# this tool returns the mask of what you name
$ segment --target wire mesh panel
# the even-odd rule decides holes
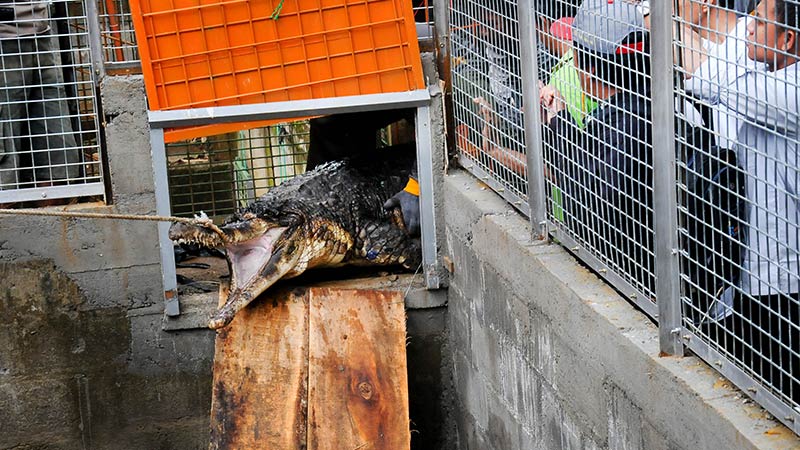
[[[526,213],[527,175],[522,108],[522,79],[520,73],[520,48],[516,2],[504,0],[479,1],[465,0],[453,0],[450,12],[453,98],[456,141],[459,154],[464,166],[483,179]]]
[[[81,1],[52,2],[31,2],[0,3],[0,75],[3,81],[0,91],[0,203],[100,195],[104,193],[101,168],[99,131],[92,66],[89,58],[86,14]]]
[[[800,7],[795,0],[767,0],[760,2],[752,16],[741,15],[750,8],[735,9],[742,2],[722,1],[704,10],[705,1],[678,2],[675,10],[677,69],[680,76],[675,95],[702,110],[703,125],[678,129],[678,149],[682,290],[684,325],[693,335],[690,345],[712,362],[795,431],[800,430],[800,266],[800,219],[798,135],[798,56],[800,48],[791,38],[798,31]]]
[[[556,237],[570,245],[579,257],[588,259],[607,277],[612,275],[619,288],[653,315],[655,295],[655,271],[653,219],[652,123],[651,119],[649,40],[642,7],[630,2],[585,1],[579,9],[577,1],[555,0],[539,4],[537,25],[541,46],[539,50],[544,158],[548,219],[557,230]]]
[[[434,31],[433,0],[412,0],[412,7],[415,21],[417,25],[417,32],[419,40],[433,37]]]
[[[547,214],[553,236],[655,318],[656,264],[662,277],[674,267],[667,260],[671,251],[679,254],[682,329],[663,316],[661,337],[681,332],[690,347],[796,432],[800,432],[800,160],[798,151],[800,30],[798,0],[727,1],[674,0],[673,16],[649,17],[649,1],[553,0],[536,2],[537,56],[543,139],[543,174],[546,186]],[[501,2],[488,5],[454,0],[451,13],[452,76],[456,143],[463,165],[488,183],[509,198],[525,198],[525,137],[515,118],[520,103],[519,72],[514,6]],[[658,34],[672,29],[673,42],[653,42],[660,56],[673,47],[675,82],[674,97],[658,95],[658,105],[653,104],[650,21],[656,19]],[[674,129],[677,204],[672,198],[672,175],[653,174],[654,146],[672,148],[673,141],[653,143],[654,131],[670,140]],[[661,245],[656,263],[655,220],[664,220],[665,208],[671,215],[677,208],[679,247]],[[674,124],[653,123],[653,109],[657,106],[660,117],[668,116]],[[676,291],[662,278],[659,293]],[[672,299],[664,297],[660,305],[665,312]],[[654,177],[659,179],[659,192],[654,191]],[[673,162],[672,154],[658,162]]]
[[[233,213],[237,209],[246,205],[267,192],[271,188],[305,171],[309,140],[309,124],[307,120],[201,138],[167,145],[170,196],[173,214],[180,216],[190,216],[203,212],[214,218],[222,218]]]
[[[105,64],[111,66],[117,65],[120,63],[139,64],[139,57],[130,8],[127,0],[98,0],[98,9],[102,40],[104,59]]]

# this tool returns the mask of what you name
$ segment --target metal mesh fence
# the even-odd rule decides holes
[[[517,10],[514,2],[503,0],[482,1],[454,0],[450,13],[453,96],[456,142],[464,166],[503,194],[519,208],[526,212],[527,179],[522,109],[522,87]]]
[[[647,303],[655,300],[655,283],[652,190],[652,131],[649,70],[650,58],[644,24],[634,5],[608,10],[604,7],[588,8],[575,18],[586,32],[573,32],[561,18],[575,15],[577,2],[554,1],[537,14],[537,26],[545,44],[539,51],[544,67],[541,75],[542,117],[545,128],[543,154],[548,175],[545,179],[549,220],[558,228],[561,237],[567,237],[580,246],[580,253],[589,253],[626,283],[625,293]],[[600,29],[606,29],[611,32],[601,36]],[[578,45],[568,45],[572,39],[579,41]]]
[[[86,14],[81,1],[51,2],[18,2],[0,4],[0,72],[3,82],[0,92],[0,203],[6,203],[101,195],[105,194],[102,178],[97,100],[94,88],[95,84],[87,43]]]
[[[661,15],[663,30],[672,29],[673,47],[674,97],[653,104],[653,47],[649,1],[561,0],[534,2],[535,43],[520,43],[516,3],[453,1],[449,18],[455,142],[461,164],[526,212],[528,184],[543,176],[544,192],[545,216],[552,237],[566,246],[655,319],[669,336],[680,334],[681,340],[797,433],[800,429],[800,212],[798,138],[798,58],[800,47],[795,40],[800,8],[796,0],[763,0],[750,16],[754,1],[675,0],[672,17]],[[654,136],[673,124],[653,123],[655,109],[674,122],[675,165],[677,201],[654,187],[654,180],[665,176],[654,171],[655,150],[673,145],[654,141]],[[526,173],[526,145],[521,106],[542,125],[542,174]],[[530,101],[521,90],[520,45],[535,45],[539,98]],[[666,219],[665,211],[677,211],[677,223],[671,226],[678,242],[667,250],[679,256],[679,267],[670,273],[669,254],[656,249],[655,224]],[[656,299],[656,292],[669,292],[667,282],[656,278],[657,269],[679,280],[679,295]],[[680,308],[680,322],[659,316],[667,302]]]
[[[203,212],[214,218],[224,218],[267,192],[270,188],[305,171],[309,140],[309,121],[288,123],[197,139],[167,145],[167,149],[170,196],[173,213],[178,216],[190,216]]]
[[[129,65],[135,65],[139,63],[139,57],[128,0],[99,0],[98,5],[98,10],[100,25],[100,31],[105,64],[110,67],[119,66],[124,64]]]
[[[732,1],[729,9],[713,5],[706,14],[699,2],[687,2],[675,10],[677,60],[676,71],[680,76],[674,94],[702,111],[703,125],[678,129],[679,216],[681,245],[681,271],[684,326],[699,340],[732,363],[740,385],[753,386],[754,381],[795,412],[800,411],[800,323],[798,303],[800,268],[800,211],[798,207],[798,106],[797,47],[782,48],[779,37],[771,43],[765,36],[778,36],[798,27],[798,4],[792,1],[762,1],[752,16],[737,15]]]
[[[412,0],[412,8],[414,15],[415,21],[417,24],[417,31],[419,39],[431,38],[434,33],[434,26],[433,3],[431,0]]]

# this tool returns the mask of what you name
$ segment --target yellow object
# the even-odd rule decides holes
[[[420,195],[419,185],[417,180],[411,177],[410,176],[407,184],[404,189],[404,191],[416,196]]]

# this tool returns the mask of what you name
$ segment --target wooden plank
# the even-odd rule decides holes
[[[232,323],[217,334],[211,424],[211,449],[267,449],[396,450],[410,448],[405,339],[405,311],[401,292],[337,287],[284,290],[269,293],[238,314]]]
[[[316,450],[397,450],[410,448],[405,339],[405,313],[401,292],[347,289],[310,288],[309,293],[309,340],[308,449]]]
[[[304,291],[293,292],[279,290],[265,295],[256,302],[238,313],[232,323],[217,334],[214,366],[210,450],[255,449],[305,449],[307,436],[308,316],[308,302]],[[222,300],[228,294],[221,291]]]

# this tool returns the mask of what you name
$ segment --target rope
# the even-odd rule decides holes
[[[170,216],[103,213],[95,213],[64,211],[58,211],[35,209],[0,209],[0,215],[41,216],[92,219],[107,219],[120,220],[143,221],[170,222],[176,222],[202,226],[210,229],[219,235],[224,238],[224,233],[211,219],[205,216],[190,218]]]
[[[279,4],[275,7],[270,17],[274,20],[277,20],[283,7],[285,0],[280,0]]]

